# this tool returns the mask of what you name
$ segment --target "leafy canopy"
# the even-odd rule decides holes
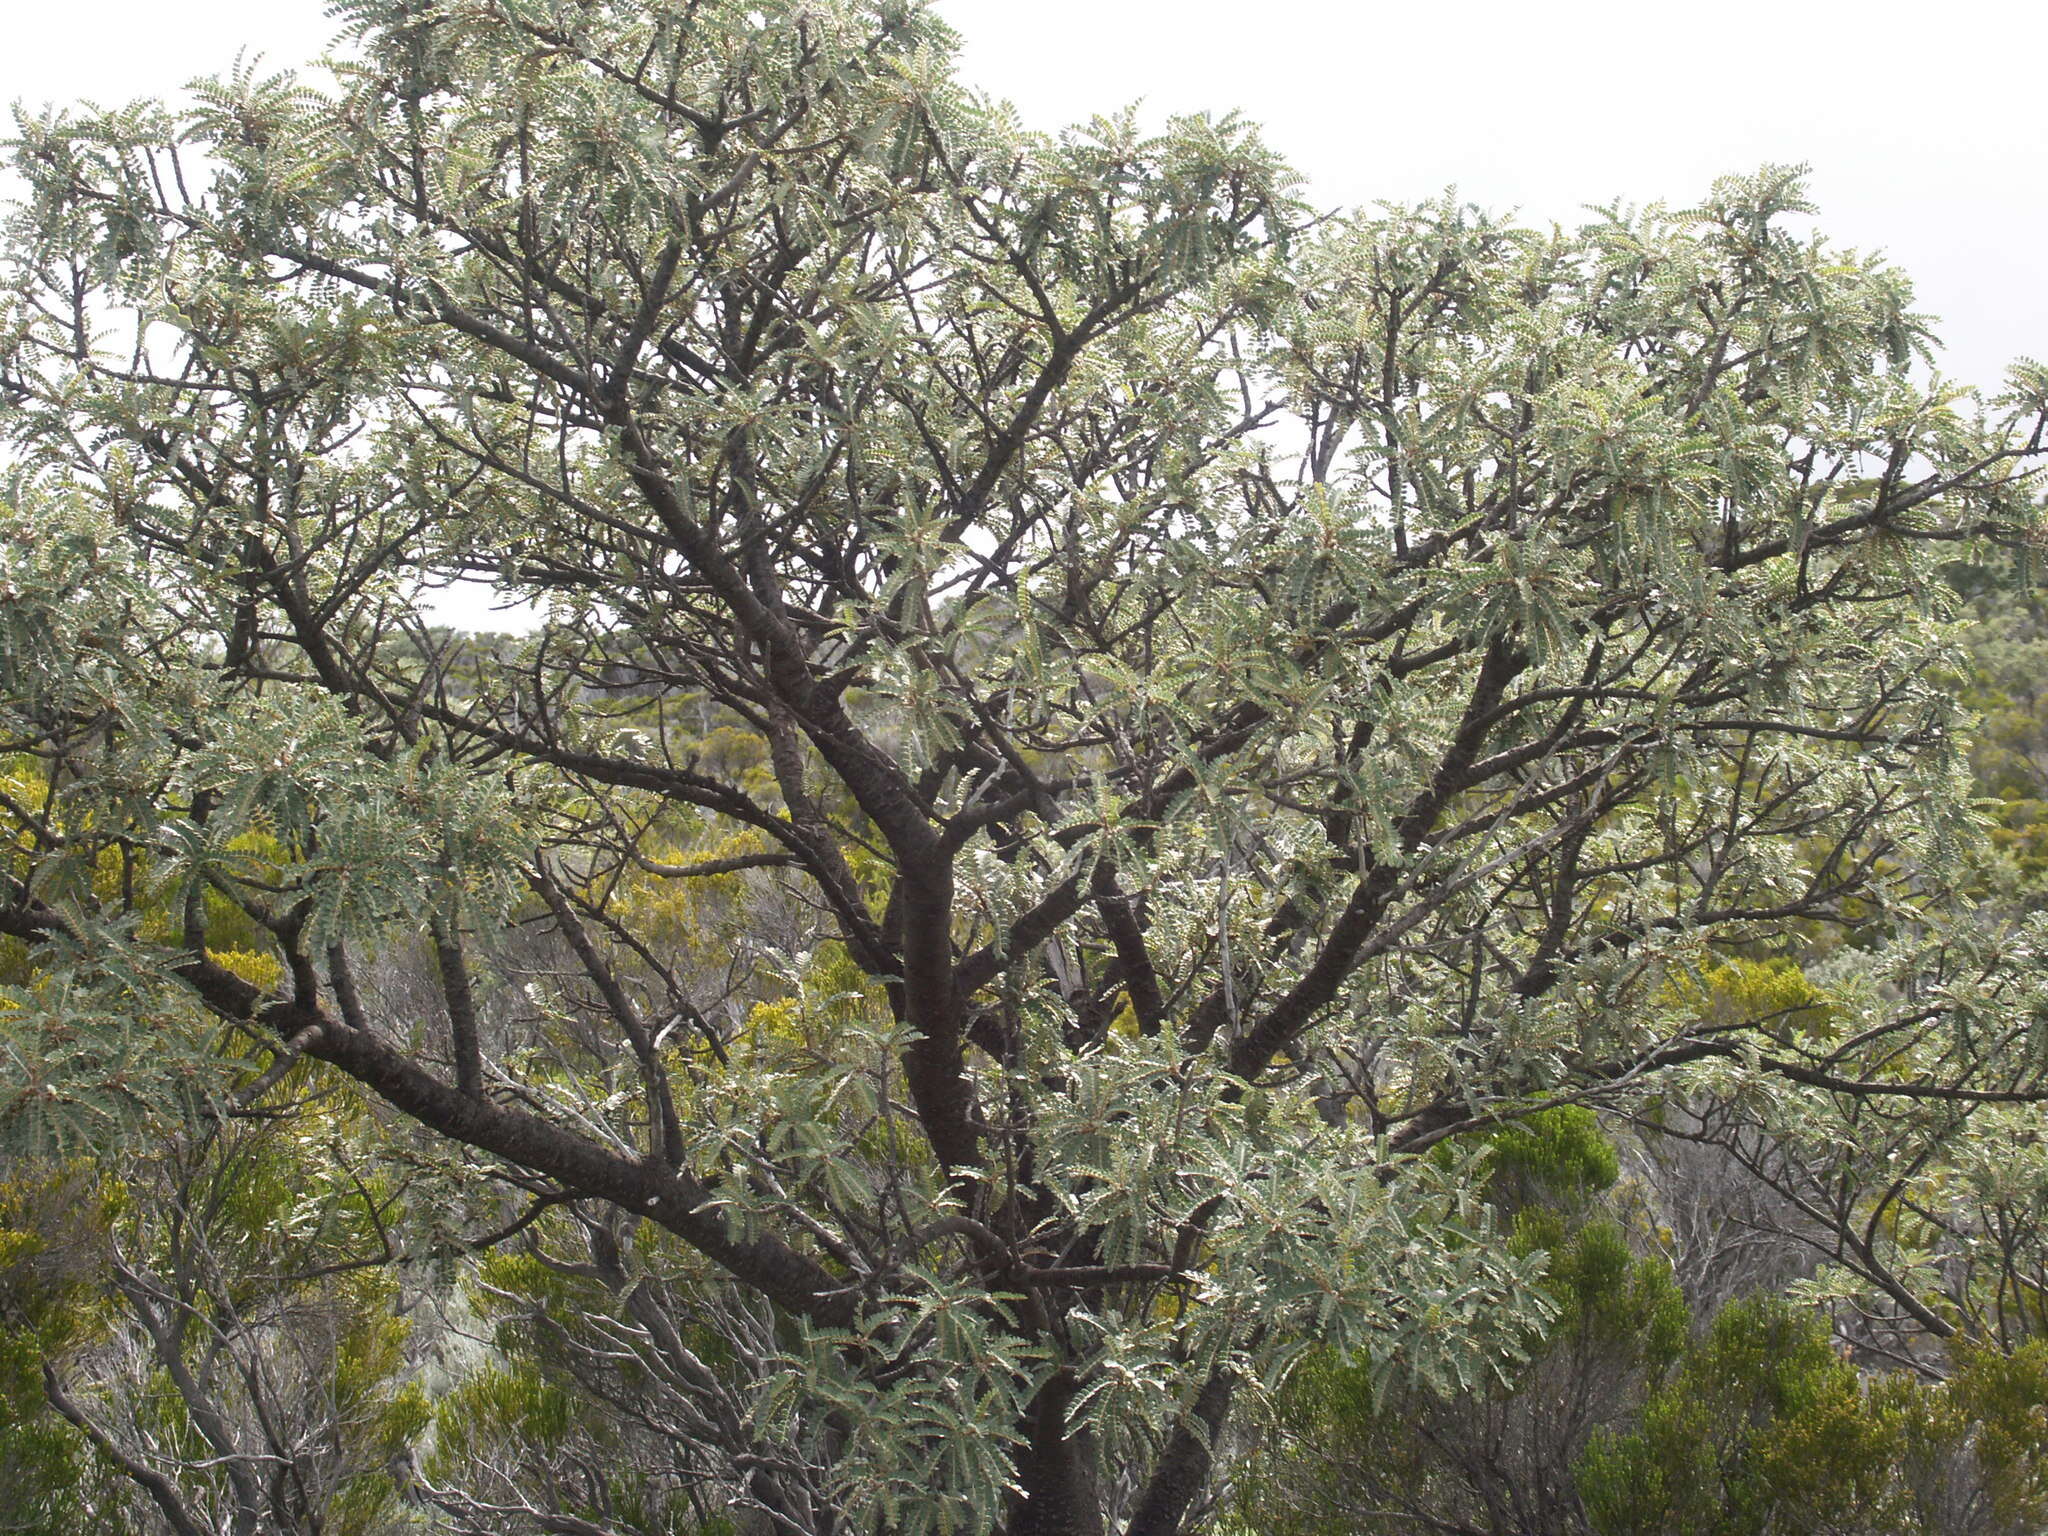
[[[23,121],[3,262],[9,492],[0,562],[0,745],[9,753],[6,1030],[10,1052],[9,1127],[49,1143],[106,1138],[204,1094],[247,1109],[303,1056],[573,1220],[526,1229],[545,1254],[610,1277],[612,1340],[660,1394],[676,1466],[794,1530],[1176,1531],[1202,1516],[1232,1411],[1257,1415],[1311,1336],[1391,1377],[1473,1387],[1505,1367],[1542,1313],[1539,1254],[1497,1240],[1464,1158],[1417,1154],[1543,1107],[1674,1084],[1827,1107],[1874,1096],[2030,1102],[2043,1091],[2029,981],[1986,936],[1957,938],[1932,972],[1912,948],[1969,827],[1933,562],[1965,539],[2025,522],[2048,376],[2025,369],[1996,406],[1912,374],[1927,337],[1898,272],[1803,232],[1796,174],[1723,181],[1696,210],[1602,210],[1578,231],[1528,232],[1451,203],[1310,221],[1275,155],[1236,120],[1110,118],[1045,138],[953,82],[945,28],[896,0],[351,0],[338,94],[243,70],[191,104]],[[1821,1037],[1792,1014],[1714,1020],[1677,983],[1712,945],[1774,954],[1851,923],[1874,952],[1841,983],[1854,1027]],[[546,622],[516,638],[453,634],[433,623],[433,590],[461,578],[534,602]],[[221,1026],[276,1055],[238,1084]],[[1904,1009],[1889,976],[1927,974]]]

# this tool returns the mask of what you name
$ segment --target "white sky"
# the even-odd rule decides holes
[[[1235,107],[1265,126],[1268,139],[1307,175],[1310,198],[1329,207],[1429,197],[1454,184],[1463,198],[1537,222],[1572,221],[1584,205],[1612,200],[1695,202],[1715,177],[1772,161],[1809,163],[1823,228],[1842,244],[1885,251],[1915,277],[1921,307],[1942,317],[1951,374],[1992,386],[2015,355],[2048,356],[2048,5],[2039,0],[1705,0],[1472,0],[1350,4],[1339,0],[941,0],[965,40],[962,75],[1014,101],[1034,125],[1074,120],[1140,96],[1152,114]]]
[[[1537,221],[1569,220],[1592,201],[1694,201],[1714,176],[1771,160],[1810,162],[1824,227],[1844,244],[1884,250],[1915,277],[1923,308],[1942,317],[1952,375],[1993,386],[2012,357],[2048,353],[2048,4],[1987,0],[1726,0],[1680,5],[1667,0],[1480,0],[1362,4],[1312,0],[939,0],[964,39],[963,77],[1015,102],[1029,123],[1049,128],[1142,98],[1148,115],[1235,108],[1265,125],[1270,141],[1308,175],[1311,198],[1327,206],[1427,197],[1454,183],[1463,197]],[[0,53],[0,102],[159,95],[251,48],[282,67],[323,53],[333,31],[320,0],[85,0],[59,6],[14,0]]]

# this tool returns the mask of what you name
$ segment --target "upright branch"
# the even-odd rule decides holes
[[[9,1037],[89,1028],[102,1064],[144,1036],[187,1043],[92,1101],[102,1127],[224,1070],[204,1042],[223,1021],[266,1047],[239,1084],[268,1094],[302,1055],[441,1140],[462,1177],[514,1179],[536,1203],[513,1232],[564,1273],[603,1281],[625,1352],[673,1389],[692,1469],[787,1531],[1179,1532],[1204,1519],[1237,1412],[1258,1412],[1312,1328],[1334,1348],[1471,1384],[1543,1317],[1537,1260],[1489,1238],[1458,1148],[1476,1132],[1563,1101],[1639,1108],[1742,1072],[1832,1102],[2037,1103],[2043,1069],[1958,1042],[1959,1004],[1900,1014],[1896,979],[1873,985],[1860,1045],[1826,1043],[1794,1018],[1716,1016],[1688,981],[1730,954],[1802,959],[1853,927],[1925,934],[1967,847],[1938,565],[1974,540],[2028,539],[2048,375],[2023,369],[1995,402],[1914,379],[1928,342],[1903,276],[1791,227],[1806,207],[1792,172],[1719,182],[1698,209],[1601,213],[1574,234],[1525,232],[1451,203],[1310,221],[1282,164],[1234,118],[1026,133],[948,75],[949,33],[919,4],[351,0],[337,94],[244,72],[165,108],[25,124],[4,258],[9,494],[0,616]],[[449,584],[525,608],[515,634],[450,629]],[[393,979],[424,959],[438,1003]]]

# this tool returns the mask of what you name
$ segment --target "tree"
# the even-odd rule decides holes
[[[1578,1482],[1593,1531],[1609,1536],[1680,1532],[1717,1536],[1776,1529],[1822,1530],[1885,1536],[1938,1532],[2018,1533],[2038,1528],[2042,1515],[2043,1402],[2048,1399],[2048,1350],[2037,1340],[2010,1356],[1966,1354],[1954,1379],[1931,1387],[1900,1373],[1868,1383],[1832,1350],[1825,1326],[1768,1297],[1753,1297],[1725,1308],[1669,1382],[1649,1399],[1634,1433],[1602,1432],[1580,1464]]]
[[[1314,1355],[1289,1378],[1272,1425],[1239,1473],[1233,1530],[1266,1534],[1449,1531],[1521,1536],[1645,1536],[1790,1530],[1878,1536],[2037,1530],[2048,1506],[2048,1339],[1983,1328],[1900,1368],[1869,1368],[1850,1346],[1870,1337],[1866,1319],[1823,1312],[1760,1289],[1718,1308],[1689,1307],[1662,1253],[1634,1254],[1616,1217],[1642,1198],[1615,1181],[1619,1161],[1585,1110],[1561,1109],[1501,1129],[1493,1166],[1493,1199],[1515,1212],[1513,1241],[1550,1252],[1545,1282],[1560,1311],[1505,1382],[1490,1391],[1449,1396],[1373,1382],[1368,1368]],[[1880,1177],[1865,1180],[1865,1204],[1881,1219],[1897,1198]],[[1969,1218],[1966,1195],[1941,1214]],[[1668,1228],[1642,1247],[1671,1242]]]
[[[379,1536],[401,1529],[394,1464],[429,1416],[421,1386],[406,1369],[407,1321],[394,1314],[400,1276],[377,1256],[400,1195],[364,1174],[318,1114],[237,1119],[107,1170],[71,1169],[39,1184],[16,1183],[0,1213],[0,1239],[11,1246],[0,1303],[7,1322],[9,1416],[0,1422],[0,1465],[10,1466],[10,1529],[73,1534],[158,1529],[189,1536],[201,1533]],[[352,1093],[323,1095],[361,1112]]]
[[[1620,1161],[1589,1110],[1565,1107],[1501,1127],[1491,1135],[1490,1193],[1497,1207],[1512,1214],[1514,1246],[1548,1252],[1545,1288],[1556,1298],[1558,1315],[1529,1343],[1529,1360],[1489,1390],[1448,1396],[1396,1381],[1374,1381],[1370,1365],[1314,1356],[1296,1369],[1283,1390],[1271,1427],[1236,1480],[1238,1529],[1270,1536],[1451,1530],[1535,1536],[1586,1532],[1575,1472],[1598,1431],[1634,1424],[1648,1392],[1658,1386],[1684,1349],[1691,1318],[1666,1258],[1632,1254],[1622,1226],[1597,1203],[1617,1180]]]
[[[1911,373],[1925,336],[1897,272],[1787,227],[1806,208],[1791,172],[1721,183],[1698,211],[1604,210],[1577,234],[1523,232],[1451,203],[1315,222],[1252,131],[1232,120],[1180,119],[1152,138],[1121,117],[1046,140],[952,83],[946,31],[917,4],[351,0],[339,94],[242,71],[193,105],[24,121],[6,260],[5,384],[15,460],[0,603],[12,859],[0,928],[21,946],[6,1019],[19,1136],[77,1146],[169,1114],[254,1112],[300,1058],[373,1094],[395,1138],[428,1131],[545,1261],[603,1283],[619,1316],[607,1359],[665,1394],[657,1422],[682,1471],[782,1531],[1177,1532],[1204,1518],[1224,1453],[1311,1342],[1428,1384],[1489,1380],[1541,1315],[1540,1258],[1492,1238],[1460,1138],[1541,1109],[1665,1085],[1959,1104],[2040,1100],[2033,974],[1986,935],[1962,1006],[1871,984],[1861,1031],[1817,1034],[1798,1015],[1715,1021],[1673,984],[1709,950],[1786,953],[1833,925],[1916,944],[1967,827],[1934,558],[2026,521],[2048,375],[2023,369],[1995,411]],[[432,623],[433,589],[462,578],[532,599],[547,621],[525,637],[462,636]],[[255,931],[275,985],[226,964],[216,924]],[[241,1081],[211,1031],[223,1024],[273,1057]],[[432,996],[377,971],[408,948],[428,957]]]

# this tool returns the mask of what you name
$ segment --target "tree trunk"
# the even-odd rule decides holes
[[[1179,1536],[1190,1508],[1209,1480],[1214,1448],[1227,1416],[1235,1378],[1220,1369],[1209,1377],[1188,1414],[1173,1431],[1126,1531],[1126,1536]]]
[[[1067,1411],[1079,1384],[1071,1370],[1063,1367],[1038,1393],[1030,1407],[1029,1442],[1018,1458],[1017,1474],[1025,1492],[1010,1519],[1006,1536],[1104,1536],[1105,1529],[1095,1474],[1093,1436],[1087,1431],[1069,1435],[1066,1425]]]

